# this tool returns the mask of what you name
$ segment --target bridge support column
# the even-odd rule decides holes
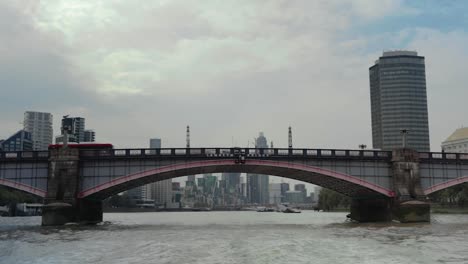
[[[430,206],[426,201],[426,196],[421,188],[419,168],[419,156],[418,152],[410,149],[393,149],[392,158],[393,183],[396,196],[393,207],[393,213],[394,219],[404,223],[407,222],[430,222]]]
[[[58,149],[50,150],[48,186],[42,214],[42,225],[46,226],[63,225],[70,222],[93,223],[102,222],[102,202],[98,201],[76,198],[79,188],[79,149],[62,148]]]

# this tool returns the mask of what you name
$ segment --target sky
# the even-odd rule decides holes
[[[414,50],[426,58],[426,67],[431,151],[440,151],[440,145],[455,129],[468,124],[466,104],[468,96],[466,66],[468,55],[468,2],[452,0],[423,1],[373,0],[336,1],[286,0],[259,1],[245,0],[228,1],[192,0],[129,1],[73,0],[2,0],[0,4],[0,138],[5,138],[22,128],[23,113],[28,110],[54,113],[54,133],[59,134],[60,117],[66,115],[86,117],[86,128],[95,129],[98,142],[111,142],[116,148],[149,147],[149,138],[161,137],[163,147],[185,147],[185,126],[191,125],[191,147],[220,146],[249,146],[261,130],[276,147],[288,147],[288,126],[292,127],[294,148],[356,148],[360,144],[372,145],[368,69],[385,50]]]

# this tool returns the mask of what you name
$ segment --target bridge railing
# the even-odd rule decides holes
[[[419,155],[420,160],[428,160],[437,161],[435,160],[444,161],[464,161],[468,162],[468,153],[457,153],[437,152],[420,152]]]
[[[48,160],[49,156],[49,151],[29,151],[9,152],[1,152],[0,150],[0,160]]]
[[[303,149],[281,148],[194,148],[159,148],[157,149],[111,149],[89,150],[80,150],[80,156],[84,158],[103,157],[190,157],[217,157],[221,158],[234,157],[238,155],[243,155],[246,157],[258,158],[263,157],[307,157],[324,158],[371,159],[389,160],[392,156],[391,151],[365,150],[326,149]]]

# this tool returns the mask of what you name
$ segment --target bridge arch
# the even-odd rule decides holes
[[[45,198],[46,194],[46,191],[33,187],[29,185],[23,184],[19,182],[9,180],[5,179],[0,179],[0,186],[4,186],[9,187],[16,190],[22,191],[26,193],[32,194],[42,198]]]
[[[369,197],[373,196],[388,197],[394,197],[395,193],[391,190],[385,188],[350,175],[313,166],[290,162],[267,160],[247,160],[245,164],[235,164],[233,160],[229,159],[224,160],[206,160],[193,162],[189,162],[160,167],[123,176],[91,188],[83,190],[78,194],[78,198],[104,199],[111,196],[130,189],[149,183],[183,176],[199,174],[211,173],[234,172],[270,175],[283,177],[301,181],[321,186],[333,190],[351,197]]]
[[[440,183],[432,186],[424,190],[424,194],[427,195],[431,194],[438,191],[454,186],[468,182],[468,176],[463,176],[465,177],[461,177],[449,180],[445,182]]]

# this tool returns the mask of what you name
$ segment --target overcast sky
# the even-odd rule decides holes
[[[426,66],[431,146],[432,151],[439,151],[441,142],[462,125],[468,125],[467,103],[468,15],[468,1],[398,1],[394,0],[320,1],[241,1],[190,1],[144,1],[50,0],[46,1],[24,0],[2,0],[0,6],[0,138],[5,138],[22,128],[23,112],[29,110],[54,113],[54,133],[58,134],[61,115],[86,117],[86,126],[95,130],[98,142],[111,142],[117,147],[148,147],[150,137],[161,137],[163,147],[185,147],[185,127],[190,124],[192,146],[247,146],[260,131],[277,147],[287,147],[287,127],[292,125],[295,147],[322,148],[354,148],[363,143],[371,147],[370,103],[368,69],[384,50],[403,49],[415,50],[426,59]]]

